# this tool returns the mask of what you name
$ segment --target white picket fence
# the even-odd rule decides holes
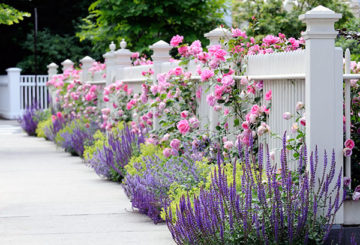
[[[295,106],[298,101],[305,102],[306,118],[306,142],[308,149],[313,151],[317,145],[321,158],[325,149],[330,154],[334,149],[336,156],[336,172],[343,171],[343,156],[342,152],[344,139],[350,138],[350,88],[349,79],[360,79],[360,75],[350,74],[350,55],[348,50],[345,56],[345,72],[343,65],[343,49],[335,47],[335,40],[337,33],[334,29],[334,23],[342,17],[326,7],[319,6],[300,16],[301,20],[307,25],[307,29],[302,34],[306,42],[306,49],[300,51],[248,56],[246,76],[249,80],[264,80],[264,93],[271,89],[273,94],[271,113],[268,122],[272,131],[281,135],[285,130],[289,131],[294,119],[286,121],[282,119],[283,112],[295,113]],[[157,74],[166,72],[178,65],[169,61],[170,57],[169,52],[171,48],[169,44],[160,40],[150,47],[153,51],[153,65],[133,67],[130,60],[131,51],[126,48],[124,40],[117,51],[114,44],[110,44],[110,51],[104,54],[106,66],[106,80],[96,82],[100,84],[110,84],[118,80],[127,83],[135,92],[139,92],[144,79],[141,73],[153,68],[155,79]],[[338,212],[336,223],[341,224],[360,224],[360,203],[347,202]],[[208,106],[204,95],[199,104],[199,116],[202,125],[209,124],[212,131],[215,127],[218,119],[217,112]],[[210,40],[210,45],[221,44],[220,39],[228,39],[231,34],[227,29],[218,28],[204,35]],[[80,61],[85,72],[81,77],[83,81],[93,81],[86,72],[93,61],[90,57],[86,57]],[[269,144],[270,149],[280,148],[282,143],[278,140],[268,137],[264,140]],[[57,65],[52,63],[49,67],[49,78],[57,73]],[[348,157],[345,168],[346,176],[351,176],[350,160]],[[343,129],[343,104],[345,100],[346,129],[345,135]],[[67,60],[62,63],[63,70],[71,65],[71,61]],[[190,62],[189,69],[195,75],[196,65]],[[345,80],[345,99],[343,95],[343,84]],[[192,79],[199,80],[198,76],[193,75]],[[319,173],[323,166],[319,166]],[[238,76],[236,80],[242,79]],[[207,86],[205,83],[200,86]]]
[[[48,89],[46,83],[48,80],[48,75],[20,75],[20,110],[23,111],[30,106],[34,104],[43,109],[47,109],[49,105]]]

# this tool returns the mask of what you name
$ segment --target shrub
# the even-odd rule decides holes
[[[61,113],[62,112],[58,112],[57,115],[58,116],[52,115],[51,118],[51,123],[47,123],[49,124],[45,125],[44,130],[45,137],[51,141],[54,141],[57,134],[61,129],[65,126],[66,122]]]
[[[160,215],[162,208],[170,201],[169,194],[170,188],[175,197],[179,191],[189,191],[195,186],[204,181],[207,175],[207,162],[203,163],[206,167],[200,166],[201,164],[194,164],[194,161],[200,160],[188,154],[184,154],[183,156],[176,156],[169,158],[160,158],[161,154],[158,148],[149,147],[151,152],[157,152],[158,155],[151,155],[143,158],[141,161],[137,162],[133,161],[131,168],[133,171],[129,172],[124,182],[124,188],[126,193],[130,199],[133,207],[139,209],[140,213],[143,213],[147,215],[156,223],[163,221]],[[178,190],[175,186],[180,187]]]
[[[218,169],[213,172],[210,189],[201,189],[200,194],[196,196],[184,195],[179,202],[175,214],[171,209],[167,209],[166,221],[174,239],[179,244],[302,244],[306,243],[315,244],[321,243],[327,239],[336,212],[342,204],[340,193],[342,180],[341,170],[336,180],[335,178],[335,157],[333,152],[331,164],[327,164],[328,160],[325,151],[324,162],[324,173],[319,181],[319,188],[315,187],[315,177],[318,167],[318,153],[311,154],[310,161],[310,172],[305,171],[304,164],[306,157],[306,151],[302,151],[297,172],[292,172],[288,170],[286,155],[286,146],[284,141],[281,159],[281,171],[277,172],[270,164],[270,157],[268,151],[266,155],[266,165],[263,164],[263,151],[261,146],[259,150],[257,162],[251,160],[248,148],[244,150],[245,157],[240,159],[242,172],[240,188],[237,184],[239,180],[235,177],[236,169],[234,164],[233,183],[228,184],[228,174],[224,170],[219,156]],[[262,177],[262,172],[266,172],[266,179]],[[334,179],[337,183],[332,183]]]

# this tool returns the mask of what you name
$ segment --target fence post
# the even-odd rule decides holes
[[[9,105],[8,119],[17,119],[20,115],[21,117],[20,102],[20,79],[21,69],[19,68],[9,68],[5,71],[7,72],[8,80],[9,103]]]
[[[210,43],[207,47],[214,45],[221,45],[221,39],[227,40],[231,37],[231,33],[228,29],[220,27],[219,27],[203,35],[208,39],[209,39]],[[208,117],[209,127],[210,132],[214,132],[216,127],[219,122],[219,113],[215,111],[212,107],[206,105],[208,109],[208,116],[204,115],[201,119],[202,121],[204,117]],[[206,99],[207,95],[214,93],[214,87],[210,88],[208,93],[203,95],[204,99],[202,99],[201,103],[206,103]],[[206,86],[208,85],[203,85],[205,86],[202,86],[203,91],[206,91],[208,87]],[[202,109],[205,106],[201,106]]]
[[[131,58],[132,52],[128,49],[126,49],[127,44],[125,40],[123,38],[122,41],[120,43],[120,49],[118,49],[115,53],[115,61],[116,79],[121,80],[124,78],[124,68],[128,66],[131,66]]]
[[[108,85],[115,81],[113,81],[113,76],[115,75],[113,71],[116,60],[115,52],[116,46],[112,41],[111,44],[109,45],[110,51],[104,54],[103,56],[105,60],[106,70],[106,85]]]
[[[85,82],[89,81],[91,77],[89,71],[92,65],[95,60],[92,58],[88,56],[83,57],[80,61],[82,65],[81,81],[84,82]]]
[[[343,69],[341,48],[335,48],[335,39],[338,33],[334,29],[334,23],[341,18],[341,14],[338,14],[331,10],[322,6],[319,6],[311,10],[300,16],[299,19],[306,23],[307,29],[302,35],[306,41],[305,59],[306,63],[305,68],[306,75],[305,82],[306,120],[306,143],[309,151],[315,151],[315,147],[318,147],[319,156],[321,161],[325,149],[331,161],[331,154],[334,149],[336,157],[336,173],[337,175],[343,166],[343,83],[342,75]],[[338,212],[334,223],[343,224],[343,206]],[[319,164],[316,178],[321,177],[323,170],[323,164]],[[339,200],[342,201],[342,193]],[[332,201],[336,198],[332,196]]]
[[[157,75],[161,73],[161,65],[163,62],[167,62],[169,61],[171,57],[169,53],[172,48],[168,43],[162,40],[160,40],[149,47],[153,52],[152,58],[153,62],[153,67],[154,71],[153,78],[154,83],[157,84]],[[158,129],[159,127],[159,122],[158,118],[154,115],[154,129]]]
[[[53,76],[57,74],[58,65],[54,63],[52,63],[47,66],[48,70],[48,80],[51,80]]]
[[[74,64],[74,62],[73,62],[69,59],[64,60],[61,64],[62,66],[62,71],[65,72],[65,70],[72,68]]]

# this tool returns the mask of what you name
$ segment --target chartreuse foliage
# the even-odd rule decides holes
[[[111,41],[118,43],[124,37],[128,43],[129,48],[139,51],[144,51],[150,45],[160,40],[170,40],[175,34],[182,33],[188,40],[193,41],[199,38],[203,41],[205,41],[203,34],[213,29],[218,25],[223,23],[223,16],[226,0],[189,0],[185,1],[171,0],[136,0],[132,1],[124,0],[97,0],[90,5],[89,10],[89,16],[83,20],[81,27],[81,31],[77,34],[81,40],[87,39],[92,41],[96,49],[101,50],[105,50]]]
[[[30,13],[20,11],[4,3],[0,3],[0,24],[10,25],[18,23],[24,19],[24,17],[29,17],[31,16]]]

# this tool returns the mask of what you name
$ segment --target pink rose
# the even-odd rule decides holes
[[[163,151],[163,155],[167,158],[171,156],[172,152],[173,151],[169,148],[165,148]]]
[[[203,81],[203,82],[208,80],[209,79],[214,76],[214,72],[213,71],[208,69],[204,69],[201,73],[201,81]]]
[[[242,123],[242,128],[246,130],[249,129],[249,122],[246,121]]]
[[[185,119],[186,118],[188,117],[189,113],[188,111],[182,111],[181,113],[181,117]]]
[[[349,139],[347,139],[344,144],[346,148],[348,148],[352,150],[354,148],[355,144],[353,140]]]
[[[233,148],[234,145],[232,141],[227,141],[225,142],[224,143],[224,148],[228,150],[231,150],[229,149]]]
[[[303,117],[300,119],[300,123],[302,126],[306,126],[306,121],[305,117]]]
[[[207,103],[211,106],[213,107],[215,104],[216,100],[214,96],[210,94],[207,96]]]
[[[175,150],[179,150],[179,146],[180,148],[181,141],[177,139],[173,139],[170,143],[170,146]]]
[[[292,118],[292,114],[290,112],[286,112],[284,113],[283,114],[283,119],[288,120]]]
[[[109,101],[109,97],[105,96],[103,98],[104,102],[108,102]]]
[[[272,99],[272,90],[270,89],[265,95],[265,100],[269,101],[270,100]]]
[[[191,128],[198,128],[200,124],[199,120],[195,117],[193,117],[189,119],[189,121]]]
[[[304,103],[300,101],[298,103],[297,101],[296,108],[297,111],[303,109],[304,107]]]
[[[344,148],[343,151],[343,155],[346,157],[350,157],[352,154],[352,150],[349,148]]]
[[[177,127],[181,134],[186,134],[190,129],[190,127],[188,121],[185,119],[177,123]]]
[[[178,46],[179,44],[183,42],[184,37],[183,36],[175,35],[177,36],[173,36],[170,42],[170,45],[174,47]]]
[[[109,115],[110,113],[110,108],[103,108],[101,111],[103,115]]]

